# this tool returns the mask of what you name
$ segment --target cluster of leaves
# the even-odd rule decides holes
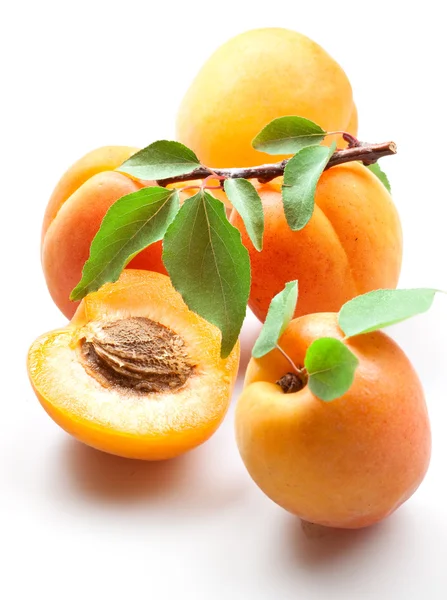
[[[427,311],[431,307],[435,294],[440,290],[425,288],[417,289],[380,289],[359,296],[347,302],[341,309],[338,315],[338,325],[345,336],[344,341],[351,337],[372,332],[405,320],[413,316]],[[346,393],[352,385],[356,369],[359,364],[358,358],[342,340],[329,337],[324,337],[314,341],[308,348],[304,359],[303,372],[307,375],[309,387],[313,394],[324,401],[332,401]],[[273,298],[263,327],[253,348],[252,355],[256,358],[260,358],[278,347],[278,342],[294,314],[298,297],[298,284],[296,280],[286,284],[285,289]]]
[[[181,294],[189,308],[220,328],[222,335],[221,353],[224,358],[230,353],[237,340],[245,316],[250,287],[250,262],[248,252],[242,243],[239,231],[228,222],[224,205],[202,187],[181,205],[178,190],[159,186],[151,186],[122,197],[109,209],[91,246],[89,258],[84,267],[81,280],[71,294],[71,300],[79,300],[108,282],[116,281],[123,269],[134,256],[148,246],[163,239],[163,261],[175,287]],[[294,154],[285,167],[282,195],[287,222],[292,230],[300,230],[307,224],[313,213],[315,192],[318,181],[335,148],[320,145],[327,133],[315,123],[301,117],[279,117],[265,127],[253,141],[254,149],[272,154]],[[131,157],[117,170],[142,180],[164,180],[204,170],[212,175],[213,171],[202,166],[194,152],[182,144],[172,141],[156,141]],[[229,177],[222,183],[227,196],[243,220],[248,234],[255,248],[260,252],[263,243],[264,217],[261,199],[255,187],[247,179]]]

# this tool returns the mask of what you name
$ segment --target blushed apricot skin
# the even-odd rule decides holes
[[[314,213],[308,224],[300,231],[292,232],[286,223],[281,200],[281,182],[277,181],[257,187],[263,201],[265,216],[265,228],[263,250],[258,253],[249,240],[240,216],[234,210],[230,221],[241,231],[243,243],[249,249],[252,271],[252,282],[249,305],[258,318],[264,322],[271,298],[283,289],[286,282],[299,279],[299,300],[295,316],[317,312],[338,311],[346,301],[360,294],[379,288],[395,288],[398,282],[402,257],[402,235],[400,221],[390,195],[376,176],[359,163],[350,163],[331,168],[323,173],[317,187]]]
[[[220,333],[218,329],[189,310],[166,276],[153,272],[125,269],[117,283],[107,284],[98,292],[89,295],[80,304],[71,322],[65,328],[40,336],[31,347],[28,356],[28,371],[33,388],[44,409],[56,423],[75,438],[97,449],[124,457],[148,460],[168,459],[183,453],[206,441],[216,430],[226,414],[238,368],[240,350],[238,342],[228,358],[220,359]],[[105,387],[87,372],[79,360],[79,346],[87,326],[104,320],[131,317],[147,317],[169,328],[181,336],[194,371],[184,386],[172,392],[132,394],[115,387]]]
[[[50,225],[57,215],[61,207],[70,196],[82,185],[92,177],[97,174],[106,171],[112,171],[126,160],[139,149],[126,146],[104,146],[96,149],[88,153],[72,165],[63,175],[56,186],[49,200],[44,216],[42,228],[42,240],[43,240]]]
[[[110,206],[121,197],[156,183],[151,181],[140,181],[115,170],[139,149],[125,146],[111,146],[99,148],[87,154],[69,168],[59,181],[49,201],[43,221],[41,254],[43,270],[49,292],[56,305],[67,318],[72,317],[79,303],[69,300],[70,293],[81,279],[82,269],[89,255],[91,243],[100,226],[102,220]],[[139,253],[128,263],[127,268],[142,269],[167,274],[162,259],[162,242],[159,240]],[[226,204],[228,211],[230,206],[224,192],[220,190],[212,190],[213,194]],[[167,187],[201,186],[202,181],[196,180],[190,182],[172,185]],[[198,190],[192,189],[180,194],[181,200],[194,194]],[[211,181],[210,185],[218,183]]]
[[[313,120],[327,131],[346,131],[354,109],[351,86],[346,75],[339,65],[317,44],[308,38],[294,31],[280,28],[267,28],[249,31],[236,36],[217,49],[200,70],[181,103],[177,117],[177,139],[194,150],[202,163],[214,167],[240,167],[260,164],[273,161],[271,156],[254,150],[251,145],[252,140],[267,123],[280,116],[297,115]],[[330,135],[326,141],[330,144],[332,140]],[[356,136],[356,130],[350,132]]]
[[[291,368],[279,351],[273,351],[261,359],[251,359],[246,373],[244,389],[236,406],[236,437],[242,458],[252,478],[273,501],[306,521],[335,528],[359,528],[368,526],[388,516],[412,495],[423,479],[429,464],[431,445],[430,429],[423,391],[416,373],[402,350],[384,333],[376,332],[352,338],[345,343],[360,360],[352,387],[344,396],[332,402],[324,402],[315,397],[307,386],[297,393],[284,394],[275,382]],[[343,335],[337,324],[337,314],[324,313],[304,316],[292,321],[281,338],[280,345],[296,364],[303,365],[305,352],[314,339],[327,336],[343,340]]]
[[[70,301],[69,296],[72,290],[80,280],[84,264],[88,257],[91,243],[100,226],[103,217],[112,204],[122,196],[139,190],[153,182],[140,182],[114,170],[138,150],[137,148],[116,146],[99,148],[89,153],[69,168],[57,185],[49,201],[43,221],[41,259],[48,290],[56,305],[67,318],[72,317],[79,303]],[[157,242],[141,252],[128,264],[129,268],[141,268],[166,273],[161,257],[162,251],[161,242]]]

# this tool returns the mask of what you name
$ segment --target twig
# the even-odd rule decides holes
[[[256,179],[263,183],[270,181],[279,176],[283,175],[288,159],[276,163],[244,168],[229,168],[221,169],[202,166],[187,174],[177,176],[156,181],[159,186],[166,186],[171,183],[185,182],[197,179],[202,179],[212,176],[222,179],[240,178],[251,179]],[[325,168],[327,169],[345,163],[355,161],[359,161],[366,165],[373,164],[382,157],[389,156],[396,154],[397,148],[395,142],[385,142],[387,143],[373,144],[361,143],[357,146],[335,151]]]

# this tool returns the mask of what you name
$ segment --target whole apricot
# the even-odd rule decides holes
[[[246,373],[244,389],[236,406],[236,433],[239,450],[250,475],[261,489],[276,503],[308,522],[339,528],[361,528],[372,524],[388,516],[413,494],[423,479],[429,464],[431,445],[429,421],[422,387],[413,367],[401,349],[382,331],[357,336],[346,340],[337,323],[337,315],[332,312],[302,316],[292,321],[279,341],[280,346],[298,366],[303,366],[306,350],[315,339],[331,336],[344,342],[359,360],[352,387],[341,397],[331,402],[323,402],[314,396],[307,385],[297,392],[285,394],[276,382],[292,368],[279,350],[274,350],[260,359],[251,359]]]
[[[99,148],[87,154],[68,169],[55,188],[48,204],[43,221],[41,257],[43,270],[49,292],[54,302],[67,318],[72,317],[79,303],[69,300],[70,293],[80,280],[83,267],[89,255],[90,245],[100,226],[102,219],[112,204],[124,195],[135,192],[153,182],[139,182],[126,175],[114,170],[138,150],[137,148],[116,146]],[[161,242],[157,242],[139,253],[129,264],[129,268],[141,268],[166,273],[161,257],[162,251]]]
[[[201,69],[183,98],[177,117],[177,139],[195,151],[202,163],[214,167],[248,166],[271,162],[271,156],[255,151],[250,142],[268,122],[280,116],[297,115],[313,120],[327,131],[345,131],[348,126],[356,127],[356,120],[349,123],[354,109],[351,86],[345,73],[333,58],[315,42],[300,33],[282,28],[266,28],[248,31],[231,39],[215,51]]]
[[[166,275],[129,269],[123,272],[118,282],[104,285],[100,291],[88,295],[80,304],[71,322],[64,328],[43,335],[32,344],[28,357],[28,370],[32,385],[42,405],[53,420],[74,437],[95,448],[125,457],[152,460],[167,459],[183,453],[207,440],[220,424],[228,408],[239,362],[239,343],[225,360],[220,357],[221,334],[218,329],[188,309]]]
[[[89,256],[91,243],[98,230],[107,211],[113,203],[123,196],[155,184],[151,181],[140,181],[115,170],[139,149],[125,146],[100,147],[87,154],[70,167],[60,180],[52,194],[46,209],[43,221],[41,255],[43,269],[48,289],[53,300],[64,315],[68,318],[72,317],[79,303],[69,300],[70,293],[80,280],[83,267]],[[162,241],[152,244],[133,257],[126,268],[141,269],[167,274],[162,259]],[[220,190],[213,190],[213,194],[227,205],[227,212],[230,206],[224,192]],[[187,183],[172,184],[168,187],[201,186],[202,180],[195,180]],[[195,188],[180,193],[181,201],[194,194]]]
[[[286,282],[298,279],[300,300],[294,316],[317,312],[338,311],[346,301],[358,295],[375,289],[396,287],[399,278],[402,256],[402,235],[399,217],[390,195],[378,178],[360,163],[350,163],[330,168],[324,172],[317,185],[314,213],[307,225],[301,231],[293,231],[288,227],[284,214],[281,197],[281,179],[257,187],[262,200],[265,214],[264,248],[259,253],[252,245],[238,213],[234,210],[230,220],[241,232],[243,242],[250,254],[252,273],[252,282],[249,305],[256,316],[264,322],[271,299],[284,288]]]

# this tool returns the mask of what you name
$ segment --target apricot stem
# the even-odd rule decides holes
[[[164,186],[173,183],[183,182],[210,177],[220,180],[236,178],[256,179],[263,183],[270,181],[283,174],[289,159],[286,159],[277,163],[267,164],[244,168],[230,168],[220,169],[201,166],[189,173],[158,180],[157,185]],[[396,154],[397,148],[395,142],[388,142],[376,144],[364,143],[354,139],[346,139],[350,145],[348,148],[337,150],[333,154],[327,164],[325,170],[338,165],[354,161],[359,161],[366,165],[373,164],[382,157],[389,156]],[[353,143],[358,144],[351,147]]]
[[[290,364],[294,372],[292,373],[287,373],[280,378],[276,383],[276,384],[280,386],[284,393],[292,393],[303,389],[307,383],[308,379],[307,371],[304,367],[300,368],[296,365],[289,355],[276,343],[276,348]]]
[[[282,390],[285,394],[297,392],[301,390],[305,387],[306,383],[300,376],[295,373],[285,373],[276,383]]]

